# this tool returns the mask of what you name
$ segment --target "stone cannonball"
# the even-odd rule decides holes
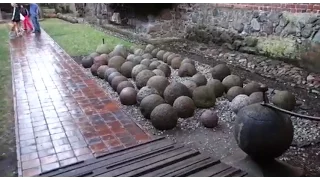
[[[135,80],[137,75],[139,75],[137,74],[144,70],[148,69],[147,66],[140,64],[135,66],[134,66],[132,70],[131,77]]]
[[[234,86],[228,90],[226,97],[230,102],[237,96],[241,94],[245,94],[245,93],[242,87],[236,86]]]
[[[116,91],[118,86],[121,82],[129,80],[126,78],[127,77],[120,75],[122,76],[117,76],[113,78],[111,82],[111,87],[114,88],[112,89]]]
[[[218,117],[216,112],[210,110],[206,110],[201,114],[200,119],[200,121],[203,125],[204,127],[209,128],[213,128],[217,126],[218,125],[219,117]]]
[[[167,104],[161,104],[154,108],[154,109],[151,114],[151,116],[150,120],[153,126],[158,130],[170,130],[176,127],[178,119],[177,113],[173,107],[171,105]]]
[[[223,84],[222,84],[220,80],[216,79],[212,79],[207,82],[207,86],[215,93],[216,97],[220,97],[224,94],[225,90],[225,88]]]
[[[93,63],[96,64],[107,65],[107,63],[101,56],[97,56],[93,59]]]
[[[252,81],[254,82],[251,82],[244,86],[244,90],[246,95],[250,96],[253,92],[257,92],[261,91],[260,86],[260,84],[256,82]]]
[[[133,64],[136,65],[140,64],[143,59],[141,56],[135,56],[131,62],[135,63]]]
[[[177,57],[181,57],[180,58],[182,57],[178,54],[173,53],[167,57],[167,64],[170,65],[171,65],[172,60]]]
[[[134,66],[134,63],[130,61],[127,61],[121,65],[120,72],[121,74],[128,78],[131,78],[131,73]]]
[[[195,105],[193,101],[190,97],[186,96],[180,96],[174,101],[173,106],[173,107],[176,111],[178,115],[178,117],[183,118],[188,118],[193,116],[194,114],[195,109],[196,109]]]
[[[142,88],[138,91],[137,98],[137,103],[140,104],[143,99],[148,96],[152,94],[160,95],[158,91],[154,88],[148,87],[150,86],[146,86]]]
[[[251,104],[256,103],[260,103],[264,101],[263,96],[263,92],[253,92],[249,97],[249,98],[251,102]]]
[[[228,91],[231,87],[236,86],[243,87],[243,82],[239,76],[233,75],[229,75],[223,79],[222,84],[226,87],[226,91]]]
[[[109,45],[105,44],[101,44],[97,46],[96,52],[100,54],[109,54],[112,50],[112,49]]]
[[[150,65],[152,61],[149,59],[144,59],[139,63],[148,67],[150,66],[148,65]]]
[[[190,77],[196,74],[197,72],[197,71],[194,65],[193,65],[189,63],[185,63],[181,65],[178,71],[178,75],[181,77]]]
[[[83,67],[86,68],[90,68],[93,64],[93,57],[89,56],[87,56],[83,58],[81,62]]]
[[[201,108],[210,108],[214,106],[216,101],[216,98],[214,92],[210,90],[211,89],[207,86],[200,86],[196,88],[195,88],[192,95],[192,98],[196,106],[196,107]]]
[[[127,81],[123,81],[119,83],[117,87],[117,90],[116,90],[119,95],[123,89],[127,87],[131,87],[134,88],[134,86],[131,82]]]
[[[149,53],[147,53],[141,56],[143,59],[152,59],[154,57]]]
[[[167,59],[169,55],[174,54],[171,52],[166,52],[165,54],[164,52],[163,58],[163,62],[167,63]]]
[[[127,87],[125,88],[124,88],[121,92],[119,96],[120,96],[120,102],[124,105],[132,105],[136,104],[136,97],[137,93],[135,89],[131,87]]]
[[[134,51],[134,55],[139,56],[141,56],[145,53],[144,50],[140,49],[135,49]]]
[[[101,65],[97,70],[97,76],[102,79],[104,79],[104,75],[106,71],[109,67],[106,65]]]
[[[188,63],[189,63],[195,66],[195,62],[192,60],[188,58],[186,58],[182,60],[181,64]]]
[[[241,95],[237,95],[231,102],[230,106],[232,111],[236,113],[242,108],[247,106],[251,104],[252,104],[250,99],[247,95],[243,94],[239,94]]]
[[[105,65],[106,63],[107,65],[110,58],[108,54],[101,54],[100,56],[103,61],[105,61]]]
[[[171,63],[171,67],[174,69],[179,69],[181,65],[182,60],[181,57],[176,57],[172,59]]]
[[[270,108],[263,106],[258,103],[252,104],[241,109],[239,111],[236,117],[234,129],[234,135],[237,143],[240,148],[251,157],[256,160],[262,161],[271,159],[276,158],[282,155],[290,146],[293,139],[293,126],[290,118],[282,113],[276,111]]]
[[[97,72],[98,68],[102,65],[100,64],[93,64],[90,69],[90,70],[92,74],[92,75],[97,76],[98,75]]]
[[[217,79],[221,81],[226,77],[231,74],[231,72],[229,68],[228,68],[226,64],[219,64],[217,65],[211,69],[211,72],[213,79]]]
[[[115,72],[111,73],[108,77],[108,83],[111,84],[113,79],[117,76],[122,76],[122,74],[118,72]]]
[[[148,96],[144,98],[143,98],[140,104],[140,109],[142,114],[145,118],[149,119],[152,111],[153,111],[155,107],[161,104],[164,104],[165,102],[163,98],[160,95],[152,94]]]
[[[167,86],[170,84],[167,78],[162,76],[154,76],[152,77],[148,80],[146,85],[150,87],[154,88],[159,92],[162,97],[163,95],[163,93]]]
[[[158,48],[156,48],[151,51],[151,55],[155,58],[156,58],[157,53],[161,50]]]
[[[111,56],[109,57],[120,56],[124,58],[127,58],[128,54],[128,52],[125,46],[121,45],[117,45],[114,49],[109,55]]]
[[[162,70],[158,69],[155,69],[151,72],[154,72],[157,76],[161,76],[166,77],[164,72]]]
[[[125,59],[123,57],[119,56],[115,56],[111,58],[110,57],[108,64],[109,67],[117,69],[117,71],[120,71],[121,66],[125,61]]]
[[[99,53],[95,52],[94,52],[89,55],[89,56],[93,58],[94,58],[100,55]]]
[[[166,64],[161,64],[156,68],[159,69],[164,72],[166,77],[169,77],[171,75],[171,71],[170,67]]]
[[[163,50],[161,50],[157,52],[156,57],[157,59],[162,60],[163,60],[163,55],[167,52]]]
[[[293,110],[296,104],[296,100],[294,95],[291,93],[287,91],[278,91],[272,98],[272,103],[279,107],[290,111]]]
[[[153,70],[157,68],[157,66],[158,66],[162,63],[159,61],[154,61],[150,63],[149,68],[151,70]]]
[[[145,48],[145,52],[150,53],[151,53],[154,48],[155,50],[155,46],[151,44],[148,44]]]
[[[140,89],[145,86],[146,86],[148,81],[151,77],[155,76],[155,73],[151,72],[153,71],[148,70],[144,70],[139,73],[138,74],[136,77],[136,85],[138,89]]]
[[[187,80],[182,83],[183,84],[189,89],[190,94],[192,94],[194,90],[197,86],[197,85],[194,81],[190,80]]]
[[[181,83],[178,82],[174,82],[167,86],[163,94],[164,98],[167,103],[172,105],[177,98],[181,96],[186,96],[191,97],[190,91],[189,90],[186,86]]]
[[[191,79],[193,81],[198,85],[196,86],[203,86],[207,84],[207,80],[205,76],[199,73],[198,73],[194,75],[193,75]]]
[[[107,82],[109,76],[114,72],[119,72],[114,68],[110,68],[110,67],[105,71],[104,78]]]
[[[133,60],[136,55],[132,54],[129,54],[126,59],[128,61],[133,61]]]

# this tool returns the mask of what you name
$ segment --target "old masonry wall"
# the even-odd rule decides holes
[[[262,4],[215,4],[176,4],[175,8],[163,10],[157,17],[150,16],[148,22],[143,22],[133,18],[129,20],[129,24],[134,25],[136,33],[149,37],[179,37],[207,44],[217,44],[233,50],[255,54],[259,54],[287,61],[298,65],[314,72],[320,72],[320,4],[312,4],[308,3],[296,4],[272,4],[268,3]],[[87,8],[86,19],[92,22],[102,25],[108,22],[104,16],[110,12],[107,4],[90,4]]]

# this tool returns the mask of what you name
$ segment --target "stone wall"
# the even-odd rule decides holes
[[[320,72],[320,23],[319,4],[279,4],[277,5],[269,4],[233,4],[178,4],[176,8],[164,10],[156,17],[151,17],[148,22],[139,21],[138,19],[132,19],[128,22],[135,26],[134,31],[139,34],[149,37],[180,37],[199,42],[209,44],[217,44],[233,50],[256,54],[260,54],[275,58],[282,59],[309,69],[315,72]],[[95,6],[94,10],[89,10],[90,15],[86,16],[87,18],[98,22],[101,26],[109,21],[101,14],[108,14],[107,5],[91,4],[91,6]],[[287,11],[298,12],[306,12],[304,13],[291,13]],[[308,12],[317,12],[315,13],[307,13]]]

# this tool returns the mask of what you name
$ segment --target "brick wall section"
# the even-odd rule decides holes
[[[237,8],[244,9],[256,10],[273,11],[286,11],[294,13],[320,13],[320,3],[230,3],[219,3],[215,4],[219,7]]]

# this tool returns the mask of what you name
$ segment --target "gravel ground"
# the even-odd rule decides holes
[[[198,71],[208,76],[209,68],[220,62],[226,62],[232,70],[233,73],[245,79],[245,84],[252,80],[266,84],[269,88],[270,95],[278,90],[288,90],[295,94],[297,98],[298,105],[294,111],[299,113],[316,116],[320,116],[319,108],[320,104],[319,98],[320,94],[320,87],[319,74],[310,73],[302,69],[281,61],[272,60],[265,57],[230,51],[216,46],[208,46],[201,44],[192,42],[180,43],[175,43],[165,44],[163,49],[169,49],[173,52],[177,52],[190,58],[196,60],[196,67]],[[204,128],[197,120],[203,110],[196,110],[194,117],[186,119],[180,119],[178,125],[174,130],[162,132],[155,130],[149,122],[141,114],[138,106],[123,106],[120,104],[118,94],[114,92],[108,83],[91,75],[89,70],[85,69],[89,77],[94,78],[119,104],[122,108],[124,112],[131,116],[134,121],[147,131],[155,135],[163,135],[177,142],[183,143],[199,150],[204,153],[209,154],[217,158],[222,158],[232,154],[239,150],[234,140],[232,129],[235,114],[229,110],[229,103],[224,97],[218,98],[216,105],[213,109],[217,112],[220,118],[218,127],[211,129]],[[294,139],[291,147],[280,159],[298,167],[304,168],[308,176],[320,176],[320,147],[319,143],[320,139],[320,126],[318,122],[292,117],[292,121],[294,126]],[[96,28],[106,33],[135,43],[142,44],[142,42],[132,38],[94,26]],[[183,78],[177,77],[177,71],[172,69],[172,75],[169,80],[183,81],[188,78]],[[75,57],[74,59],[79,62],[82,57]]]

